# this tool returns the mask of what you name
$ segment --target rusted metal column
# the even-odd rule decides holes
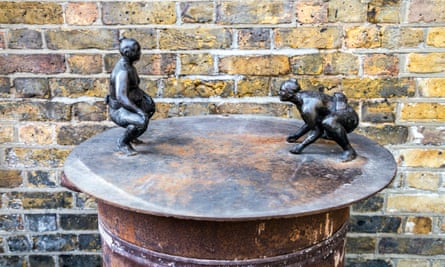
[[[66,161],[64,183],[68,188],[76,189],[96,197],[98,201],[99,227],[103,242],[104,266],[290,266],[343,266],[349,206],[353,203],[376,193],[389,184],[395,174],[396,166],[391,154],[375,143],[361,136],[351,135],[350,139],[360,157],[349,163],[337,162],[338,145],[327,142],[314,144],[301,155],[288,154],[289,145],[284,140],[288,132],[297,127],[297,121],[266,117],[236,116],[204,116],[154,121],[142,139],[145,143],[137,147],[139,154],[133,157],[122,156],[113,152],[114,141],[122,129],[112,129],[89,140],[75,149]]]

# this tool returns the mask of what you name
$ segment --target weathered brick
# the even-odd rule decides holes
[[[243,1],[222,1],[217,4],[216,22],[220,24],[271,24],[290,23],[292,20],[293,6],[292,2],[284,1],[249,0]]]
[[[9,31],[8,36],[8,47],[14,49],[41,49],[43,45],[42,35],[40,31],[36,30],[26,29],[16,29],[18,30],[13,30]]]
[[[325,93],[327,93],[335,88],[340,88],[341,79],[337,77],[317,76],[310,77],[305,77],[297,80],[302,90],[319,91],[321,87]],[[278,92],[281,84],[289,78],[286,77],[272,77],[271,96],[278,96]]]
[[[16,147],[12,148],[7,148],[5,151],[5,161],[9,167],[20,167],[22,166],[27,167],[62,167],[65,159],[68,155],[70,151],[69,149],[47,148],[33,148]]]
[[[20,186],[23,182],[22,176],[21,175],[21,171],[17,170],[1,170],[0,168],[0,188],[12,188]]]
[[[376,216],[352,215],[349,221],[349,232],[368,233],[399,233],[402,222],[402,219],[399,217]]]
[[[233,86],[233,81],[212,80],[208,80],[192,79],[187,78],[183,79],[169,79],[165,81],[163,91],[163,97],[209,97],[216,96],[227,97],[232,94]]]
[[[62,229],[67,230],[93,230],[97,229],[98,220],[97,215],[98,214],[61,214],[60,217],[60,225]]]
[[[214,60],[212,55],[210,54],[182,54],[181,56],[180,54],[181,70],[181,74],[198,74],[205,75],[212,74],[214,71]]]
[[[159,96],[160,94],[159,90],[158,89],[158,83],[160,83],[157,78],[153,79],[151,78],[147,78],[143,77],[145,78],[141,78],[141,83],[140,81],[139,87],[148,94],[153,97]]]
[[[378,245],[378,249],[379,253],[388,254],[413,254],[426,256],[441,255],[445,254],[445,240],[438,238],[424,238],[404,237],[400,237],[396,238],[392,237],[385,237],[380,240]]]
[[[127,38],[133,38],[137,40],[143,49],[152,49],[156,48],[157,44],[157,34],[155,29],[151,28],[147,29],[126,29],[122,31],[121,35],[126,37]]]
[[[204,49],[220,49],[229,48],[232,43],[232,35],[230,30],[226,29],[200,28],[171,28],[169,29],[165,29],[160,31],[159,36],[159,43],[160,49],[181,50]]]
[[[428,260],[423,260],[405,259],[400,259],[397,264],[397,267],[429,267],[430,265],[430,264]]]
[[[387,201],[387,208],[389,212],[403,212],[424,213],[428,212],[433,213],[445,213],[445,207],[443,204],[445,200],[445,196],[436,194],[395,194],[393,195],[389,195]]]
[[[376,123],[393,122],[395,121],[396,103],[392,103],[385,101],[378,102],[374,101],[372,102],[364,102],[362,106],[362,121]]]
[[[414,73],[434,73],[445,72],[445,53],[412,53],[408,55],[408,59],[407,70]]]
[[[65,234],[56,234],[54,235],[49,235],[33,236],[33,250],[38,251],[46,252],[61,251],[71,251],[76,250],[77,246],[77,239],[75,235]]]
[[[5,32],[0,31],[0,49],[4,49],[6,47],[5,42]]]
[[[82,234],[80,235],[79,236],[79,249],[85,251],[101,251],[101,238],[99,234]]]
[[[359,257],[361,258],[346,258],[345,262],[345,266],[354,267],[393,267],[396,265],[388,259],[389,260],[377,259],[370,259],[363,257]]]
[[[136,65],[137,70],[138,68],[138,73],[142,74],[153,75],[170,75],[175,73],[176,67],[176,54],[152,54],[150,55],[143,55],[140,61]]]
[[[290,58],[291,71],[293,74],[304,75],[318,75],[322,73],[323,69],[324,59],[322,55],[320,54],[307,54],[309,55],[294,56]]]
[[[328,75],[354,75],[358,74],[359,68],[359,61],[357,56],[352,54],[346,53],[329,53],[324,56],[324,73]]]
[[[328,4],[323,2],[296,2],[296,14],[298,23],[308,24],[327,23],[328,21]]]
[[[186,103],[188,102],[182,102],[184,103],[179,103],[178,110],[178,115],[181,116],[192,116],[207,115],[212,114],[212,112],[215,108],[214,109],[215,104],[214,103],[202,102],[192,102]]]
[[[368,8],[367,2],[356,0],[345,1],[343,0],[330,0],[328,8],[328,16],[329,22],[365,22],[367,19],[367,6]]]
[[[26,215],[25,216],[25,220],[27,227],[28,230],[35,232],[39,232],[56,231],[57,229],[57,215],[55,214],[28,214]]]
[[[163,2],[160,1],[156,2],[102,2],[102,17],[103,23],[112,25],[119,24],[174,24],[177,20],[176,16],[175,3],[168,1]]]
[[[25,265],[26,267],[27,262],[25,256],[0,256],[0,266],[17,267],[22,267]]]
[[[76,120],[83,121],[102,121],[107,119],[107,111],[106,104],[103,102],[97,102],[93,103],[85,102],[80,102],[73,105],[73,116]]]
[[[70,55],[67,61],[69,68],[72,73],[81,74],[92,74],[101,73],[102,71],[102,56],[98,54],[76,54],[74,55]]]
[[[208,23],[213,21],[214,8],[214,4],[211,2],[180,2],[181,17],[182,21],[188,23]]]
[[[424,41],[424,29],[406,27],[390,26],[386,26],[382,28],[382,47],[385,48],[395,49],[400,48],[406,48],[404,47],[410,48],[419,47]]]
[[[98,8],[96,3],[92,2],[91,3],[85,2],[71,2],[66,5],[65,9],[66,23],[74,25],[90,25],[97,21],[98,17]]]
[[[257,29],[242,29],[238,31],[238,47],[241,49],[269,49],[270,47],[271,41],[270,30],[268,29],[263,28],[259,28]]]
[[[104,131],[110,128],[110,126],[99,124],[88,124],[86,125],[65,125],[59,126],[56,130],[57,139],[57,143],[61,145],[77,145],[91,137]]]
[[[15,121],[68,121],[71,117],[70,106],[62,103],[52,102],[40,102],[18,101],[0,101],[0,120]]]
[[[429,149],[413,148],[411,149],[403,149],[398,152],[398,157],[401,166],[408,167],[442,168],[445,167],[445,150],[437,149]]]
[[[19,135],[19,142],[21,142],[27,144],[34,144],[45,145],[52,144],[53,142],[53,127],[49,124],[25,124],[27,125],[20,126],[18,131]]]
[[[219,64],[219,71],[222,73],[234,74],[253,75],[279,75],[288,74],[290,70],[289,60],[287,56],[280,56],[269,55],[265,56],[230,56],[221,58]]]
[[[364,200],[362,200],[353,204],[352,207],[353,211],[358,212],[374,212],[379,211],[383,208],[384,204],[384,198],[381,194],[377,194],[377,195],[371,197]]]
[[[431,234],[432,230],[432,218],[430,217],[413,217],[411,216],[407,218],[407,220],[405,228],[405,232],[413,234]]]
[[[371,1],[368,6],[367,16],[367,20],[372,23],[399,23],[401,19],[400,10],[401,0],[393,0],[389,1],[381,0]]]
[[[7,206],[16,205],[14,202],[18,201],[20,206],[25,209],[50,209],[71,208],[73,203],[73,198],[71,192],[11,192],[6,194],[8,201]]]
[[[180,112],[178,108],[178,105],[174,103],[157,102],[156,105],[156,112],[153,116],[152,119],[154,120],[159,119],[163,119],[172,117],[176,117],[180,116]],[[171,81],[166,81],[167,84],[171,84],[173,82]],[[174,90],[176,89],[171,89]]]
[[[375,252],[375,247],[377,243],[377,241],[375,237],[362,236],[357,237],[355,236],[348,236],[346,244],[346,249],[347,253],[354,254],[360,254],[371,253],[371,254]]]
[[[268,77],[246,77],[238,82],[236,96],[239,97],[246,97],[263,96],[267,96],[269,95],[270,87],[270,78]]]
[[[404,103],[401,108],[400,120],[404,121],[421,122],[429,121],[427,122],[436,121],[441,122],[445,121],[445,103],[415,102],[417,103]]]
[[[31,188],[52,188],[57,187],[57,180],[56,175],[54,171],[44,171],[36,170],[34,171],[29,171],[27,174],[27,182],[28,180],[27,186]]]
[[[14,236],[7,238],[7,243],[10,251],[13,252],[27,252],[31,251],[32,247],[32,241],[29,240],[28,237],[24,236]]]
[[[419,143],[425,145],[445,145],[445,127],[437,127],[431,126],[433,127],[423,126],[413,126],[415,127],[411,127],[411,134],[410,141],[414,143]]]
[[[50,93],[48,81],[46,78],[15,78],[14,81],[14,85],[16,92],[17,97],[29,98],[50,98]]]
[[[10,232],[14,232],[23,231],[24,229],[24,225],[22,215],[16,214],[8,214],[6,215],[0,215],[0,229],[1,231]]]
[[[93,48],[100,49],[114,49],[118,48],[118,38],[119,34],[117,30],[106,30],[102,29],[100,30],[50,30],[46,32],[45,36],[48,48],[51,49],[89,49]]]
[[[262,103],[236,102],[221,102],[216,105],[214,113],[217,114],[246,114],[267,115],[281,117],[288,117],[289,110],[289,106],[284,104],[270,103]]]
[[[1,125],[0,123],[0,143],[4,143],[13,142],[14,140],[14,127],[11,125]]]
[[[408,18],[408,22],[445,22],[445,5],[443,4],[443,0],[411,0],[409,3]]]
[[[414,96],[415,90],[415,81],[410,78],[385,78],[381,79],[363,78],[346,78],[342,80],[342,88],[344,92],[348,98],[380,98],[409,97]]]
[[[8,96],[11,93],[10,88],[10,82],[9,78],[5,77],[0,77],[0,97],[4,96]]]
[[[57,97],[79,97],[83,96],[100,97],[104,97],[108,92],[109,83],[108,85],[108,79],[102,78],[52,78],[49,80],[49,84],[51,91],[52,96]]]
[[[280,28],[275,30],[275,38],[274,42],[276,48],[311,48],[330,49],[339,48],[341,45],[341,40],[342,30],[338,27],[330,26],[328,27],[308,27],[286,28]]]
[[[45,2],[47,3],[33,2],[8,2],[2,1],[0,4],[0,23],[3,24],[63,24],[63,14],[62,5],[57,3],[53,3]]]
[[[140,76],[141,75],[167,75],[174,74],[176,70],[176,55],[172,54],[144,54],[138,62],[135,63],[135,66]],[[105,68],[107,72],[111,72],[119,59],[120,59],[120,55],[116,54],[110,54],[105,56],[104,60],[105,64]]]
[[[438,27],[434,28],[430,28],[428,32],[426,43],[430,46],[444,48],[445,46],[445,27]]]
[[[97,267],[101,267],[102,265],[101,255],[86,255],[85,254],[81,255],[74,255],[70,254],[68,255],[60,255],[59,258],[59,266],[82,266]]]
[[[30,266],[37,267],[56,267],[54,257],[50,255],[30,255],[29,258],[29,262]]]
[[[17,72],[25,72],[47,74],[52,74],[63,73],[66,69],[65,64],[65,60],[64,55],[58,54],[0,54],[0,74],[9,74]]]
[[[375,126],[361,127],[356,130],[356,133],[363,135],[372,140],[382,145],[395,144],[403,144],[407,142],[408,136],[408,128],[404,126],[390,125],[378,125],[380,126]]]
[[[385,75],[396,76],[399,74],[399,70],[398,65],[399,65],[399,61],[398,57],[394,55],[382,54],[373,54],[365,56],[364,62],[364,73],[368,75]]]
[[[76,208],[85,209],[90,209],[97,210],[97,204],[96,200],[92,197],[83,193],[77,193],[76,196],[75,201],[75,206]]]
[[[445,82],[445,78],[426,78],[422,79],[418,79],[418,84],[419,92],[420,96],[427,97],[441,97],[445,98],[445,90],[443,89]]]
[[[406,183],[407,187],[416,189],[425,190],[435,191],[438,190],[440,181],[440,175],[439,173],[429,172],[409,172],[406,176]]]
[[[381,32],[379,27],[373,25],[371,26],[357,26],[347,27],[345,30],[345,45],[349,48],[377,48],[381,47],[382,41]]]

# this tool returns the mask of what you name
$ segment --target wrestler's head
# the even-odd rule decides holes
[[[288,80],[282,83],[282,84],[279,91],[279,96],[281,101],[287,101],[291,99],[293,97],[299,92],[301,88],[296,79],[291,78],[291,79]]]
[[[124,38],[119,39],[120,45],[119,52],[120,50],[121,55],[127,58],[131,61],[136,61],[140,59],[141,53],[141,49],[140,45],[135,39],[122,37]]]

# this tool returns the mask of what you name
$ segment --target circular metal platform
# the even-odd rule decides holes
[[[396,164],[392,156],[387,150],[371,140],[356,134],[348,135],[351,143],[358,153],[358,159],[345,163],[338,161],[342,149],[331,141],[318,141],[305,149],[303,154],[295,155],[288,152],[293,144],[286,143],[286,137],[297,129],[301,122],[296,120],[256,116],[225,116],[213,115],[206,116],[174,118],[152,121],[146,133],[140,139],[145,143],[134,147],[140,153],[135,156],[124,156],[114,151],[116,141],[125,129],[119,128],[111,129],[88,140],[75,148],[66,160],[64,169],[67,180],[81,191],[111,205],[139,213],[195,220],[230,221],[284,218],[314,214],[347,207],[380,191],[390,183],[396,173]]]

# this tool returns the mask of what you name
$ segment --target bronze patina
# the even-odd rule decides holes
[[[111,74],[109,93],[106,98],[106,102],[109,108],[109,113],[111,120],[127,130],[118,138],[116,149],[121,152],[127,155],[135,155],[136,152],[132,145],[141,143],[138,137],[142,135],[147,129],[150,119],[155,112],[155,104],[152,98],[139,87],[140,79],[136,69],[132,64],[141,58],[141,46],[136,40],[123,37],[120,41],[120,50],[121,58],[116,64]]]
[[[299,155],[306,147],[314,142],[321,137],[324,138],[334,140],[343,150],[341,161],[351,161],[357,157],[357,153],[349,142],[347,134],[351,132],[357,127],[359,122],[358,115],[350,105],[348,105],[346,96],[342,93],[337,92],[332,96],[325,94],[321,91],[302,91],[296,79],[290,79],[287,81],[283,82],[280,88],[279,95],[281,101],[288,101],[295,104],[302,117],[304,124],[293,134],[287,137],[288,143],[296,143],[303,135],[308,134],[301,143],[295,145],[289,152]]]

